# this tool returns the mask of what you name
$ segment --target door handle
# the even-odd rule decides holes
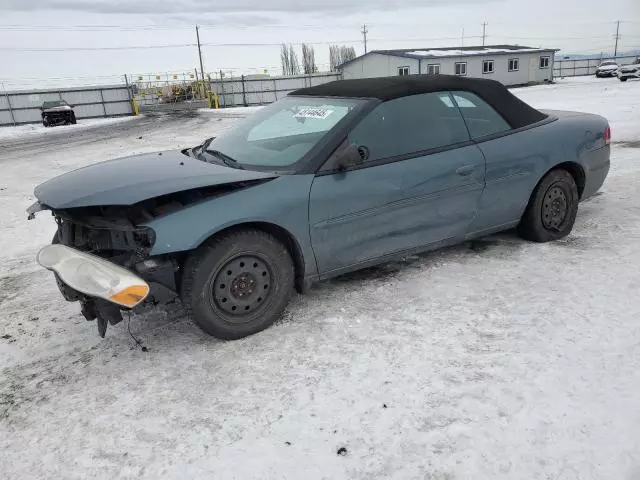
[[[466,176],[472,173],[475,168],[475,166],[471,165],[465,165],[467,166],[458,167],[460,168],[456,169],[456,173],[461,176]]]

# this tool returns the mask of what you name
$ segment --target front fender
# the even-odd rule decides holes
[[[312,252],[309,233],[308,202],[313,175],[284,175],[273,180],[188,206],[178,211],[156,218],[145,224],[154,230],[157,239],[150,254],[157,255],[189,251],[198,247],[215,233],[230,227],[246,223],[259,222],[273,224],[285,230],[294,236],[300,247],[305,261],[305,272],[316,272],[315,258]]]

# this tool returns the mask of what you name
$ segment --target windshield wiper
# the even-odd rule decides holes
[[[207,153],[217,157],[222,160],[224,164],[232,168],[241,169],[245,169],[238,161],[221,152],[217,150],[208,150],[207,148],[206,153]]]
[[[194,147],[188,150],[191,154],[191,156],[195,157],[200,159],[202,153],[209,145],[213,140],[216,137],[211,137],[203,142],[203,143]]]

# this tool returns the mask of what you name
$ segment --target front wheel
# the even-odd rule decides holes
[[[550,172],[542,179],[532,194],[529,203],[518,227],[519,234],[525,239],[537,242],[546,242],[559,239],[568,235],[572,230],[578,210],[579,196],[574,178],[567,170],[559,169]]]
[[[268,327],[279,318],[289,301],[294,285],[294,266],[288,250],[276,239],[268,233],[257,230],[243,230],[222,235],[208,242],[192,253],[186,261],[182,280],[181,299],[187,311],[199,327],[212,336],[225,340],[234,340],[256,333]]]
[[[627,81],[627,77],[621,77],[619,78],[621,82],[623,82]]]

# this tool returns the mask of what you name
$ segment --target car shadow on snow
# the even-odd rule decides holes
[[[338,291],[359,289],[362,283],[373,284],[401,278],[403,274],[426,269],[432,266],[452,262],[463,262],[476,257],[500,258],[511,257],[527,243],[516,236],[515,230],[477,239],[457,245],[415,255],[353,272],[316,284],[309,295],[299,296],[295,295],[280,319],[275,324],[280,326],[295,323],[300,309],[312,308]],[[192,337],[190,342],[196,338],[204,342],[225,343],[205,334],[188,316],[179,299],[176,298],[168,304],[140,306],[130,317],[125,314],[122,323],[115,327],[109,327],[106,337],[117,336],[119,342],[124,341],[128,342],[131,348],[147,347],[154,350],[171,350],[176,339],[166,338],[176,335],[180,337]]]
[[[431,268],[454,263],[466,263],[480,258],[489,261],[493,259],[508,260],[517,260],[522,250],[535,245],[518,237],[514,230],[473,240],[457,245],[423,253],[346,274],[317,284],[308,295],[294,296],[291,302],[276,325],[280,326],[296,324],[303,313],[308,310],[322,312],[322,303],[338,294],[359,291],[368,284],[386,283],[393,280],[403,281],[405,274],[418,271],[427,271]],[[214,345],[226,343],[206,335],[189,317],[178,298],[166,305],[151,305],[136,309],[135,314],[123,316],[123,322],[115,327],[109,327],[104,348],[108,349],[121,348],[123,344],[140,351],[169,352],[187,343],[194,344]],[[564,239],[552,243],[558,247],[583,250],[588,247],[588,239],[576,235],[572,235]]]
[[[345,274],[323,283],[320,285],[342,285],[356,282],[386,280],[395,277],[404,272],[427,267],[434,262],[439,263],[453,260],[460,261],[480,255],[491,257],[502,257],[511,255],[519,250],[526,242],[518,237],[514,229],[497,234],[472,240],[456,245],[409,256],[400,260],[392,261]]]

